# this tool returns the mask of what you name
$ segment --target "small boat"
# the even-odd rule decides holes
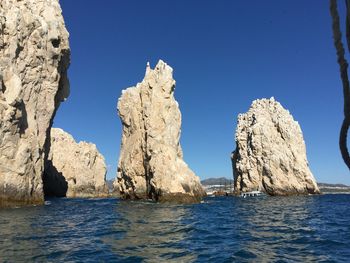
[[[259,191],[252,191],[248,192],[245,192],[240,194],[240,196],[244,198],[249,197],[259,196],[263,195],[263,193]]]

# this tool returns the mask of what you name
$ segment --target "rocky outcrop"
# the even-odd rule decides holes
[[[69,96],[69,86],[67,78],[67,69],[69,65],[70,53],[68,37],[58,0],[35,1],[31,0],[0,0],[0,7],[0,206],[44,203],[42,175],[44,167],[44,160],[47,153],[45,145],[54,115],[61,101]]]
[[[71,135],[58,128],[51,128],[51,144],[50,151],[46,165],[44,179],[45,193],[47,196],[70,197],[106,197],[108,194],[108,187],[106,183],[106,174],[107,170],[104,158],[97,149],[95,144],[84,142],[76,143]]]
[[[239,192],[245,192],[255,190],[259,190],[271,195],[316,194],[320,192],[309,167],[306,155],[306,149],[301,129],[298,123],[293,118],[289,112],[282,107],[283,106],[272,98],[268,99],[255,100],[247,113],[238,115],[238,123],[236,131],[236,149],[232,155],[235,184],[235,190]]]
[[[177,103],[174,98],[175,79],[173,79],[172,68],[160,60],[153,71],[147,64],[145,77],[142,82],[133,87],[124,90],[118,102],[118,112],[122,122],[123,130],[121,148],[115,187],[119,187],[120,195],[126,199],[152,199],[156,201],[197,202],[205,193],[201,186],[199,178],[195,175],[183,160],[182,150],[179,142],[181,123],[181,114]]]

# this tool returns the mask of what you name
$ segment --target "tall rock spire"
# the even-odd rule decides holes
[[[192,171],[183,160],[182,150],[180,145],[181,115],[178,105],[174,97],[175,82],[172,68],[160,60],[153,71],[147,63],[146,73],[144,80],[136,85],[123,91],[118,103],[118,112],[123,125],[122,141],[116,182],[115,186],[119,188],[121,196],[126,199],[152,199],[158,201],[196,202],[205,194],[199,179]]]

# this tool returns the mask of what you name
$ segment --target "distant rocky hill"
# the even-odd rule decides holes
[[[201,183],[203,186],[214,185],[223,185],[233,183],[233,179],[229,179],[225,177],[220,177],[218,178],[210,178],[202,180]]]
[[[346,193],[350,192],[350,187],[349,185],[341,184],[322,183],[318,183],[318,187],[319,187],[322,193]],[[226,184],[227,189],[229,189],[229,185],[233,183],[233,179],[231,179],[224,177],[220,177],[218,178],[208,178],[201,181],[202,185],[207,189],[212,190],[213,187],[207,187],[210,186],[214,186],[219,189],[220,187],[217,186],[223,186],[223,188]]]
[[[106,180],[106,183],[110,192],[114,191],[113,190],[113,184],[114,180],[112,179],[108,180]]]
[[[336,184],[322,183],[318,183],[318,185],[322,193],[350,193],[350,186],[342,184]]]
[[[335,187],[339,187],[350,188],[350,186],[343,184],[338,184],[322,183],[318,183],[319,188]]]

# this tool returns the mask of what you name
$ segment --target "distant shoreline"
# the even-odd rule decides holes
[[[202,180],[201,182],[207,193],[208,194],[215,192],[226,192],[230,193],[233,191],[234,187],[233,183],[234,183],[233,179],[229,179],[225,177],[222,177],[218,178],[210,178]],[[343,184],[338,184],[340,183],[335,184],[327,183],[318,183],[318,186],[322,193],[323,194],[350,194],[350,186]]]

